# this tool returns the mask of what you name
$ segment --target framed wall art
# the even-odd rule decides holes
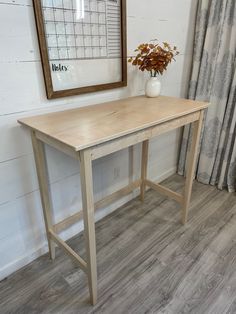
[[[33,0],[42,63],[45,81],[47,96],[49,99],[54,98],[68,96],[120,87],[127,85],[126,19],[126,0]]]

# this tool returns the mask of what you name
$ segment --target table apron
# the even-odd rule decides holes
[[[126,135],[116,139],[91,147],[92,160],[94,160],[126,148],[142,142],[153,138],[167,132],[199,120],[201,111],[199,111],[165,122],[131,134],[130,135]]]
[[[35,133],[36,138],[46,144],[58,150],[75,159],[77,159],[79,158],[78,153],[74,148],[53,138],[40,132],[36,130]]]

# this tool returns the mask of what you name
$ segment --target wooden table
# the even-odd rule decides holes
[[[32,142],[37,171],[49,249],[51,259],[55,259],[55,244],[59,246],[87,273],[88,279],[91,303],[95,304],[97,300],[97,274],[95,228],[94,210],[105,206],[130,193],[135,189],[140,188],[141,201],[144,199],[145,189],[149,187],[177,201],[182,207],[182,223],[186,222],[191,193],[198,147],[203,117],[204,109],[208,107],[208,103],[162,96],[155,98],[148,98],[140,96],[102,104],[25,118],[18,121],[28,127],[31,131]],[[189,157],[184,191],[182,195],[151,181],[147,178],[148,150],[149,140],[163,133],[190,123],[193,125],[192,142]],[[46,161],[44,150],[44,143],[49,145],[79,160],[82,196],[83,211],[76,214],[54,225],[52,218]],[[93,192],[92,161],[101,157],[142,142],[141,178],[118,191],[108,196],[94,204]],[[83,217],[84,223],[84,229],[86,248],[86,261],[71,249],[58,235],[61,231],[70,226]]]

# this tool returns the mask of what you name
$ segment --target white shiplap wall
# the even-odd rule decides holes
[[[31,0],[17,0],[13,1],[1,0],[0,5],[0,41],[1,45],[0,54],[0,280],[42,254],[47,250],[37,181],[30,140],[28,132],[17,124],[16,120],[25,116],[93,104],[143,93],[145,76],[129,66],[128,72],[128,87],[121,89],[50,101],[46,99],[32,5]],[[192,35],[195,6],[195,0],[127,0],[128,14],[128,54],[130,55],[137,45],[141,42],[155,38],[168,41],[177,45],[181,53],[176,62],[171,65],[167,73],[162,77],[163,87],[162,93],[166,95],[185,96],[191,59]],[[81,206],[80,199],[79,167],[76,161],[48,147],[46,148],[50,172],[50,184],[52,192],[53,209],[57,221],[69,213],[73,213]],[[129,180],[130,168],[130,153],[126,150],[94,162],[94,185],[95,199],[98,199],[126,184]],[[150,153],[150,172],[155,179],[161,179],[175,172],[177,163],[180,132],[176,131],[165,135],[154,141]],[[99,219],[129,199],[128,197],[109,207],[100,211],[95,216]],[[134,176],[138,177],[140,145],[134,148]],[[82,229],[82,224],[77,224],[62,235],[65,239]]]

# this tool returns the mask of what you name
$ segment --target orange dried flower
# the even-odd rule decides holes
[[[139,45],[135,52],[137,52],[137,55],[128,59],[128,62],[132,63],[132,65],[137,66],[142,71],[146,71],[150,72],[151,76],[156,77],[158,73],[162,75],[165,70],[167,70],[167,67],[173,59],[175,62],[175,56],[179,54],[175,45],[173,48],[166,42],[163,42],[161,46],[157,43],[144,43]]]

